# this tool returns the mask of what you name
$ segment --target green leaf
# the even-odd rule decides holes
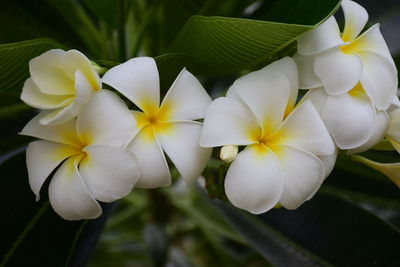
[[[48,50],[55,48],[63,48],[63,46],[51,39],[43,38],[13,43],[3,44],[0,45],[0,91],[13,91],[20,92],[24,82],[29,76],[29,71],[28,64],[31,59],[38,56]]]
[[[0,181],[0,187],[2,191],[0,198],[1,202],[0,211],[2,218],[0,222],[0,233],[1,237],[0,248],[0,266],[61,266],[65,265],[79,237],[79,235],[85,224],[85,221],[79,221],[71,222],[61,219],[51,208],[48,201],[44,199],[37,203],[34,196],[29,187],[25,165],[25,154],[22,153],[17,156],[0,165],[0,171],[2,174]]]
[[[300,246],[280,233],[270,226],[265,224],[254,216],[224,204],[220,203],[218,205],[220,209],[232,226],[234,228],[248,241],[249,245],[257,251],[269,262],[274,266],[330,266],[327,262],[309,252],[306,248]]]
[[[116,27],[116,17],[117,7],[116,0],[83,0],[83,1],[90,10],[99,18],[103,20],[112,26]]]
[[[322,10],[315,10],[311,7],[320,0],[305,0],[298,4],[288,6],[285,11],[285,14],[291,14],[291,10],[299,7],[299,5],[307,11],[301,14],[302,17],[310,16],[311,13],[319,19],[313,25],[301,25],[297,23],[301,19],[292,22],[291,24],[247,19],[220,17],[215,17],[193,16],[182,29],[168,51],[182,53],[189,55],[193,58],[193,65],[191,69],[194,73],[209,76],[219,76],[231,74],[249,68],[254,67],[260,64],[266,64],[277,59],[286,47],[287,48],[291,44],[302,34],[307,31],[312,29],[333,14],[339,6],[340,0],[335,0],[323,1],[330,8],[321,13],[317,13]]]

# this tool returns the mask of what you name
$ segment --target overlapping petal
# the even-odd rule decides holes
[[[340,36],[340,31],[336,19],[332,16],[323,23],[316,28],[303,34],[298,40],[298,50],[299,54],[304,55],[312,55],[320,53],[332,48],[344,44]]]
[[[136,184],[136,187],[141,188],[153,188],[166,186],[170,185],[171,181],[171,177],[166,159],[165,158],[164,154],[156,135],[154,133],[151,124],[141,129],[138,134],[134,137],[133,141],[129,144],[128,148],[137,158],[142,171],[142,175]]]
[[[140,170],[137,159],[128,149],[119,147],[94,145],[83,148],[86,155],[79,165],[79,171],[89,190],[96,199],[105,202],[111,202],[121,198],[128,194],[140,177]]]
[[[127,145],[131,140],[136,130],[136,123],[132,114],[128,109],[125,104],[117,95],[110,91],[106,90],[102,90],[95,93],[90,101],[82,110],[77,120],[77,133],[84,144],[108,145],[121,146]]]
[[[306,201],[311,194],[320,187],[325,177],[325,169],[324,165],[319,158],[307,151],[296,148],[285,146],[275,146],[273,150],[278,159],[281,170],[283,183],[283,188],[279,203],[284,207],[288,209],[297,209],[302,203]]]
[[[354,41],[361,32],[365,26],[368,20],[368,14],[366,10],[361,6],[355,2],[348,0],[343,0],[341,4],[344,13],[345,21],[345,25],[344,30],[342,36],[342,38],[345,42]]]
[[[215,100],[211,103],[206,112],[205,118],[204,120],[202,133],[200,139],[200,145],[204,147],[213,147],[227,145],[246,145],[254,143],[259,137],[261,133],[261,130],[255,117],[245,104],[235,99],[226,97],[222,97]]]
[[[126,62],[112,68],[104,74],[102,81],[107,84],[113,87],[135,104],[137,106],[145,112],[149,112],[153,109],[158,108],[160,101],[159,76],[156,63],[154,59],[149,57],[140,57],[131,59]]]
[[[276,205],[280,198],[283,186],[282,176],[279,163],[274,154],[270,149],[266,148],[262,151],[258,151],[258,148],[248,147],[238,154],[228,170],[225,180],[225,191],[228,198],[233,205],[237,207],[251,212],[255,214],[259,214],[267,211]]]
[[[184,68],[180,73],[167,93],[160,108],[162,113],[164,111],[168,113],[170,120],[195,120],[203,118],[206,110],[208,106],[212,101],[210,97],[196,78]]]
[[[202,127],[202,123],[188,121],[171,123],[171,132],[166,133],[162,131],[156,133],[163,149],[174,164],[182,176],[188,184],[193,183],[198,178],[205,167],[211,154],[212,148],[204,148],[199,146],[199,139]]]
[[[28,171],[29,181],[30,186],[32,190],[36,196],[36,200],[40,200],[40,190],[43,184],[47,178],[56,167],[64,160],[68,157],[81,153],[78,148],[68,145],[60,144],[42,140],[37,141],[31,142],[27,148],[26,153],[26,162]]]
[[[349,53],[344,53],[338,48],[334,48],[330,50],[320,54],[315,59],[314,70],[316,74],[321,81],[326,91],[333,95],[337,95],[349,91],[359,82],[362,72],[365,67],[359,56]]]
[[[305,56],[301,55],[297,52],[293,57],[296,63],[299,70],[298,74],[299,78],[299,88],[304,89],[311,89],[321,87],[323,85],[321,81],[315,73],[314,69],[315,59],[316,56],[310,55],[312,56]]]
[[[50,203],[54,210],[63,218],[67,220],[92,219],[101,215],[102,211],[101,207],[88,190],[79,173],[77,165],[82,156],[75,156],[77,157],[72,157],[66,160],[55,173],[49,185],[49,197]]]
[[[277,145],[285,145],[306,150],[307,151],[316,155],[327,155],[332,154],[335,148],[332,140],[326,128],[317,111],[311,102],[312,101],[305,101],[290,114],[275,133],[268,138],[268,142]]]

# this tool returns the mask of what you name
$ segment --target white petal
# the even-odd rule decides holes
[[[395,66],[395,64],[391,55],[388,47],[381,33],[379,28],[380,24],[376,24],[371,27],[356,39],[352,44],[354,51],[359,53],[361,57],[364,52],[372,52],[380,55],[386,58],[389,62]]]
[[[141,129],[130,144],[129,143],[128,149],[135,155],[138,160],[141,170],[142,174],[139,180],[134,187],[141,188],[149,188],[164,187],[170,185],[171,181],[171,177],[168,165],[161,147],[158,140],[153,131],[152,126],[149,125]]]
[[[289,109],[293,108],[297,99],[299,86],[299,76],[297,67],[296,63],[292,58],[288,57],[285,57],[272,63],[268,66],[268,68],[282,73],[290,81],[291,87],[288,104]]]
[[[346,42],[354,40],[361,32],[365,26],[368,20],[368,14],[366,10],[360,5],[353,1],[342,1],[341,6],[343,10],[345,18],[345,27],[342,35],[342,39]]]
[[[84,147],[84,151],[88,154],[81,162],[79,166],[79,171],[89,190],[95,198],[103,202],[111,202],[121,198],[128,194],[140,177],[140,171],[137,159],[128,149],[124,148],[109,146],[95,146]]]
[[[161,106],[161,110],[166,109],[170,112],[171,120],[195,120],[203,118],[206,110],[208,106],[212,101],[210,97],[205,90],[198,80],[188,71],[184,68],[180,73],[176,79],[167,93],[165,97]]]
[[[321,81],[316,75],[314,70],[315,58],[317,56],[305,56],[301,55],[297,52],[293,57],[296,63],[298,68],[299,82],[299,88],[304,89],[310,89],[319,87],[323,86]]]
[[[319,113],[321,115],[324,109],[327,99],[329,96],[329,95],[325,90],[324,88],[314,88],[316,89],[309,90],[304,96],[301,100],[300,103],[304,103],[307,100],[311,100],[312,103],[316,109]]]
[[[326,104],[321,116],[333,138],[337,146],[342,149],[352,149],[360,146],[367,142],[372,135],[375,124],[375,109],[372,103],[370,103],[366,96],[362,97],[354,97],[345,92],[344,94],[336,96],[329,96],[326,102]]]
[[[51,95],[43,93],[39,90],[33,81],[32,78],[28,78],[25,82],[22,90],[21,99],[23,101],[27,104],[33,107],[41,109],[52,109],[62,107],[67,105],[74,101],[74,95],[66,96],[68,95]]]
[[[398,108],[390,113],[390,120],[388,128],[386,134],[389,138],[398,143],[400,143],[400,108]]]
[[[29,63],[29,68],[31,76],[40,91],[44,93],[56,95],[73,95],[75,92],[73,79],[72,79],[65,73],[61,67],[62,59],[66,52],[62,50],[58,49],[52,49],[33,59]]]
[[[366,151],[373,147],[381,141],[383,140],[384,136],[385,133],[388,126],[389,120],[387,113],[384,111],[377,111],[376,115],[375,124],[372,130],[372,134],[368,141],[362,145],[354,149],[348,151],[348,154],[352,154],[359,153]]]
[[[266,133],[271,133],[280,124],[283,119],[290,95],[291,91],[291,84],[288,78],[282,73],[275,70],[274,66],[269,65],[258,71],[252,72],[236,80],[229,90],[227,96],[229,97],[233,93],[240,97],[243,101],[254,114],[258,122]]]
[[[334,144],[326,128],[317,111],[311,102],[312,101],[306,101],[295,109],[286,119],[275,133],[268,140],[273,144],[290,146],[306,150],[316,155],[328,155],[333,153],[334,149]]]
[[[343,44],[343,42],[340,36],[340,33],[338,25],[334,17],[332,16],[323,23],[316,28],[303,34],[298,40],[298,53],[302,55],[308,55],[320,53],[329,49],[337,46]]]
[[[90,99],[94,91],[92,90],[91,86],[85,76],[78,70],[75,73],[75,84],[76,94],[74,98],[72,103],[68,106],[57,109],[45,116],[39,122],[44,125],[52,125],[61,124],[66,122],[76,117],[79,113],[81,109]]]
[[[105,73],[102,79],[103,82],[113,87],[130,100],[137,106],[144,111],[154,108],[158,108],[160,100],[159,76],[156,63],[153,58],[147,57],[139,57],[131,59],[124,63],[114,67]]]
[[[321,185],[325,177],[325,167],[319,158],[307,151],[285,146],[276,146],[273,150],[279,161],[282,173],[283,185],[282,194],[279,203],[284,207],[288,209],[296,209],[307,200],[311,193],[315,192]]]
[[[130,142],[136,130],[136,123],[132,114],[128,109],[123,101],[113,92],[106,90],[102,90],[95,93],[89,103],[83,107],[77,120],[77,131],[82,141],[86,144],[125,146]]]
[[[101,90],[101,82],[100,78],[91,63],[87,58],[87,57],[80,52],[76,50],[69,50],[63,55],[61,64],[63,69],[68,76],[73,80],[76,76],[76,72],[79,71],[85,78],[89,82],[91,90]]]
[[[360,156],[356,155],[358,156],[352,156],[352,160],[359,162],[382,173],[385,175],[394,183],[399,187],[400,187],[400,163],[381,163],[370,160],[364,157]]]
[[[384,57],[375,53],[369,52],[363,52],[362,57],[364,64],[364,68],[362,73],[360,82],[368,95],[371,98],[378,109],[387,109],[392,102],[394,97],[396,96],[398,81],[397,71],[394,65],[392,64]]]
[[[255,142],[254,138],[251,133],[253,132],[258,133],[257,139],[261,132],[260,127],[251,111],[243,103],[231,98],[222,97],[215,100],[211,103],[206,112],[205,118],[204,120],[202,133],[200,139],[200,145],[204,147],[214,147],[226,145],[247,145]]]
[[[94,219],[101,215],[102,211],[100,206],[88,190],[81,177],[78,171],[77,166],[80,156],[76,157],[73,157],[65,161],[60,167],[54,175],[49,186],[49,197],[50,203],[54,210],[63,218],[67,220]]]
[[[346,92],[350,90],[359,82],[363,68],[363,64],[361,60],[358,55],[350,54],[342,52],[339,48],[334,48],[330,50],[320,54],[315,58],[314,71],[321,81],[327,92],[333,95],[337,95]]]
[[[27,124],[23,129],[20,134],[35,137],[42,139],[64,144],[67,144],[75,146],[80,143],[79,139],[76,133],[76,120],[72,120],[66,123],[58,125],[43,125],[38,122],[50,112],[48,111],[43,111],[36,116],[30,121]]]
[[[188,121],[186,122],[179,122],[171,123],[171,131],[160,131],[156,133],[163,149],[174,164],[188,185],[192,183],[200,176],[206,165],[211,154],[212,148],[204,148],[199,146],[199,139],[202,128],[202,123]]]
[[[255,214],[259,214],[268,211],[276,205],[281,195],[283,184],[280,167],[278,161],[271,150],[265,147],[265,151],[259,152],[256,148],[248,147],[239,153],[229,168],[225,180],[225,192],[230,202],[235,206]]]
[[[335,147],[335,151],[332,154],[324,156],[318,156],[320,160],[321,160],[325,167],[325,178],[326,178],[330,175],[334,168],[338,154],[339,150]]]
[[[36,196],[36,200],[40,200],[40,190],[43,184],[52,171],[65,159],[70,156],[76,154],[80,152],[76,147],[42,140],[31,142],[28,146],[26,152],[26,160],[28,172],[29,179],[29,183],[32,190]]]

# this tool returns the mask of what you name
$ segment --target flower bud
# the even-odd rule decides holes
[[[231,145],[227,145],[222,147],[220,153],[220,157],[225,163],[229,163],[233,161],[236,157],[238,153],[238,146]]]

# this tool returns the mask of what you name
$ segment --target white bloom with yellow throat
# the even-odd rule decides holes
[[[83,54],[76,50],[64,51],[60,49],[52,49],[33,59],[29,63],[29,69],[31,77],[26,80],[22,90],[21,99],[27,104],[38,109],[49,110],[53,111],[45,113],[47,114],[41,118],[40,123],[46,125],[60,124],[68,121],[76,117],[83,105],[89,101],[93,93],[101,89],[101,80],[89,61]]]
[[[130,60],[111,69],[103,76],[102,81],[116,89],[138,107],[141,111],[131,111],[137,122],[135,133],[135,137],[128,147],[138,158],[142,171],[142,176],[135,186],[143,188],[152,188],[171,185],[171,177],[168,165],[163,151],[164,151],[187,183],[191,183],[198,178],[205,167],[210,156],[211,149],[199,147],[198,142],[203,123],[196,121],[203,118],[207,106],[211,103],[211,99],[200,83],[191,73],[184,69],[180,72],[160,105],[160,89],[158,69],[154,59],[147,57],[139,57]]]
[[[299,68],[299,76],[300,88],[309,89],[323,87],[329,95],[340,95],[350,91],[360,83],[366,94],[379,110],[387,109],[396,94],[398,80],[397,75],[397,70],[386,43],[379,29],[379,23],[373,26],[360,35],[368,20],[368,14],[362,6],[350,0],[343,0],[341,6],[344,12],[345,24],[342,34],[334,17],[330,18],[318,27],[304,34],[298,41],[298,52],[294,57]]]
[[[294,209],[313,196],[320,186],[324,179],[332,169],[336,159],[336,153],[334,144],[327,130],[318,113],[310,101],[295,107],[298,91],[298,77],[296,65],[291,58],[283,58],[258,71],[253,72],[238,79],[230,88],[226,97],[217,98],[209,107],[206,112],[200,144],[205,147],[214,147],[232,145],[246,146],[238,154],[229,167],[225,180],[225,191],[228,198],[236,207],[258,214],[267,211],[279,203],[287,209]]]
[[[128,194],[141,176],[136,157],[125,147],[132,139],[135,127],[135,121],[125,103],[113,93],[107,90],[102,90],[95,93],[89,102],[82,109],[78,117],[63,124],[55,125],[43,125],[39,122],[48,115],[48,112],[44,111],[31,120],[24,128],[20,134],[36,137],[42,139],[29,144],[26,157],[30,185],[38,200],[41,188],[48,176],[60,165],[53,175],[49,185],[49,200],[51,205],[60,216],[68,220],[89,219],[99,217],[102,211],[100,206],[96,200],[104,202],[112,202]]]

